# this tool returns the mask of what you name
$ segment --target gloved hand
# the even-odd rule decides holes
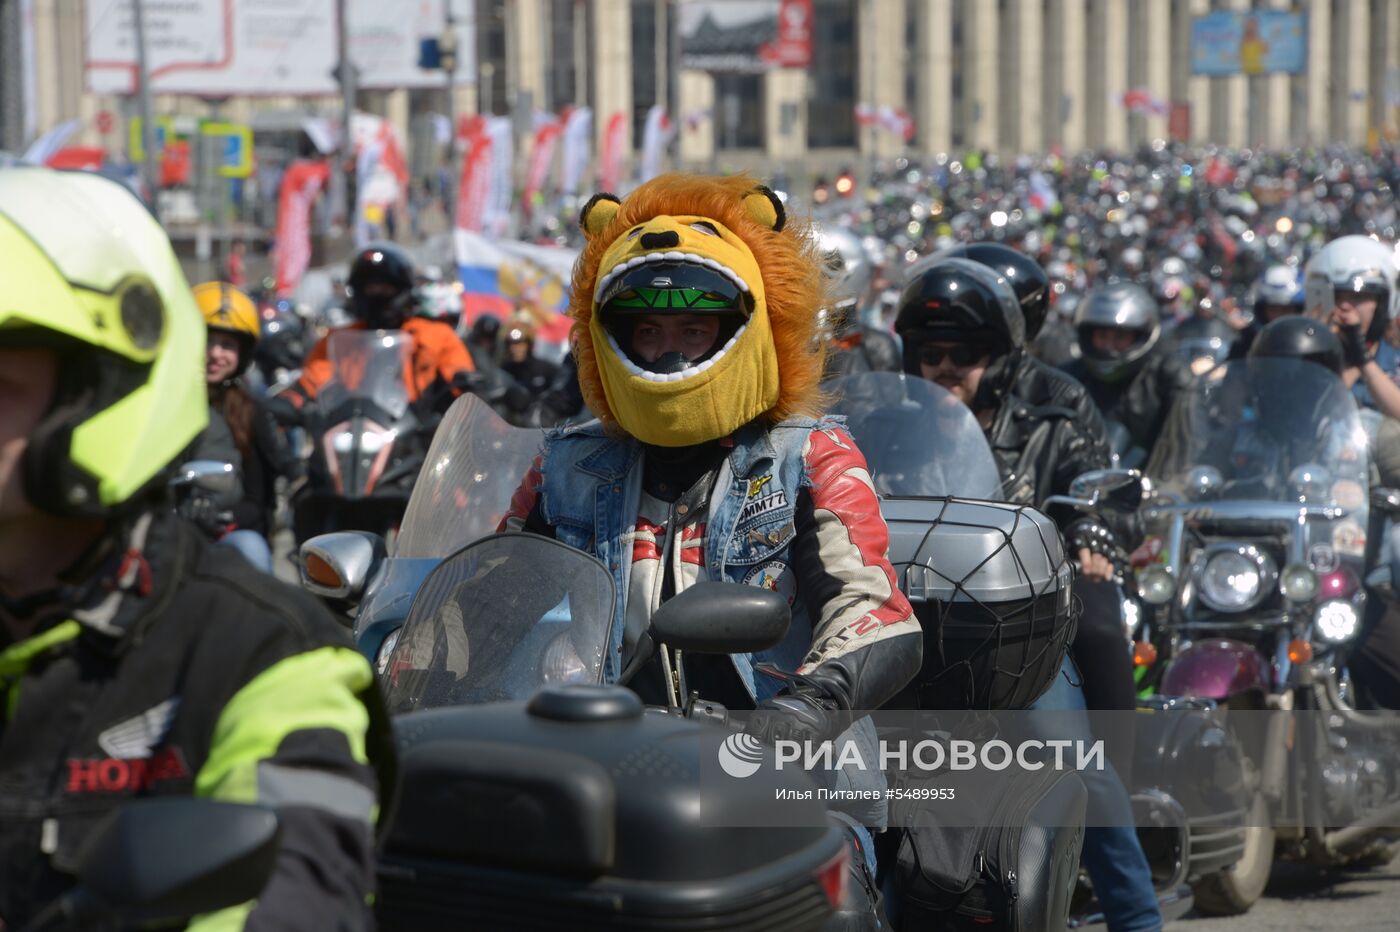
[[[263,404],[264,410],[270,415],[278,425],[285,427],[292,427],[303,426],[305,418],[303,412],[284,394],[264,399]]]
[[[1105,559],[1112,569],[1108,577],[1119,582],[1123,581],[1128,565],[1127,555],[1119,545],[1116,537],[1110,529],[1092,517],[1083,517],[1073,523],[1064,531],[1069,551],[1083,557],[1086,550],[1091,560],[1100,567]],[[1093,574],[1085,572],[1085,576],[1103,578],[1102,574]],[[1098,560],[1093,557],[1103,558]]]
[[[232,516],[228,511],[222,509],[211,499],[202,495],[188,495],[176,507],[177,513],[194,524],[204,533],[213,539],[217,539],[223,535],[231,522]]]
[[[1338,329],[1338,337],[1341,343],[1344,361],[1348,367],[1362,367],[1368,362],[1370,358],[1360,324],[1341,324]]]
[[[816,746],[841,734],[850,724],[849,710],[843,708],[839,699],[823,688],[818,679],[794,675],[789,680],[789,685],[779,694],[759,702],[747,721],[745,729],[747,733],[772,745],[779,740],[808,742]]]
[[[471,393],[480,397],[488,403],[494,403],[500,400],[506,390],[501,384],[500,373],[470,372],[464,370],[455,373],[452,379],[452,387],[461,394]]]

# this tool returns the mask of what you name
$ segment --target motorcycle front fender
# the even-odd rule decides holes
[[[1173,658],[1163,677],[1161,691],[1164,695],[1224,700],[1233,695],[1249,691],[1268,692],[1269,678],[1267,666],[1257,650],[1248,644],[1228,639],[1214,639],[1194,643]]]

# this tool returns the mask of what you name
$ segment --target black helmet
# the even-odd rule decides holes
[[[895,330],[903,342],[904,371],[919,376],[922,344],[937,340],[956,342],[985,341],[993,350],[993,359],[982,378],[975,407],[997,405],[1012,382],[1024,355],[1026,340],[1025,320],[1011,283],[989,267],[966,258],[951,258],[916,268],[906,284],[899,301]]]
[[[468,342],[483,348],[495,348],[501,326],[501,319],[493,314],[483,314],[473,324],[468,337]]]
[[[1338,339],[1325,324],[1300,316],[1287,316],[1274,321],[1263,328],[1249,350],[1248,357],[1252,359],[1269,357],[1300,358],[1326,367],[1339,375],[1343,368],[1343,350]]]
[[[916,266],[931,265],[948,258],[965,258],[989,267],[1007,280],[1016,294],[1023,313],[1027,340],[1033,341],[1041,330],[1048,314],[1050,299],[1050,281],[1045,272],[1035,260],[1021,252],[998,243],[978,242],[951,246],[933,255]]]
[[[361,250],[351,264],[346,284],[350,295],[350,311],[353,317],[374,329],[396,329],[401,327],[415,298],[415,275],[412,261],[403,250],[393,244],[383,243],[372,243]],[[392,286],[396,292],[393,296],[367,295],[365,290],[371,283],[383,283]]]

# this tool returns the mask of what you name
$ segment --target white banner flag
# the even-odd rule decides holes
[[[561,176],[560,191],[567,196],[577,194],[582,177],[591,157],[592,119],[592,110],[587,107],[579,107],[571,112],[564,131],[561,161]]]
[[[659,174],[661,161],[666,147],[674,135],[674,127],[663,106],[654,104],[650,109],[645,123],[639,181],[644,183]]]

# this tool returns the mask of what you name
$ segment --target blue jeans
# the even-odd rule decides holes
[[[1148,864],[1134,829],[1129,794],[1110,763],[1102,770],[1090,769],[1079,772],[1088,793],[1090,811],[1095,814],[1091,821],[1107,823],[1086,827],[1082,859],[1091,879],[1109,929],[1113,932],[1136,932],[1161,929],[1163,924]],[[1069,712],[1086,710],[1079,672],[1068,655],[1051,687],[1030,707],[1034,710]],[[1086,713],[1074,729],[1079,733],[1047,735],[1042,737],[1075,740],[1091,740],[1090,723]],[[1066,730],[1065,715],[1055,716],[1055,730]]]
[[[231,548],[239,553],[256,568],[269,575],[273,575],[273,556],[269,544],[262,535],[252,530],[241,529],[230,532],[219,539],[218,544]]]

